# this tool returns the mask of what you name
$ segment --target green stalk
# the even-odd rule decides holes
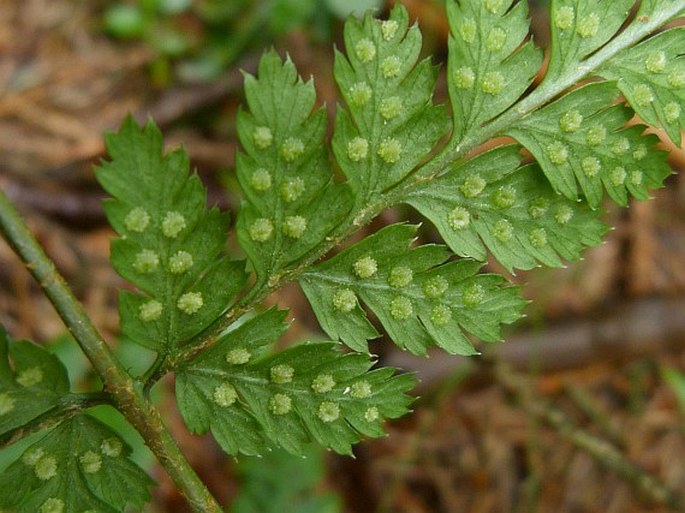
[[[93,325],[85,311],[32,234],[21,217],[2,190],[0,190],[0,231],[40,285],[104,383],[104,390],[111,398],[113,403],[139,432],[151,450],[194,510],[199,513],[218,513],[224,511],[202,482],[183,455],[175,441],[164,424],[158,411],[151,403],[145,400],[140,384],[133,380]]]

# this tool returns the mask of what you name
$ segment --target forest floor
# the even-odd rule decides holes
[[[483,357],[464,359],[433,353],[429,359],[410,359],[381,340],[373,347],[383,362],[415,372],[421,381],[413,415],[388,426],[390,436],[358,445],[355,459],[330,457],[328,488],[341,494],[348,513],[503,513],[510,512],[601,513],[676,512],[674,502],[685,494],[685,414],[664,374],[665,369],[685,370],[685,153],[674,148],[670,161],[676,172],[652,200],[622,210],[606,204],[606,222],[615,227],[603,245],[586,253],[583,261],[555,270],[539,269],[510,277],[516,283],[526,284],[524,295],[532,300],[526,321],[510,330],[504,345],[482,347]],[[101,208],[102,195],[91,168],[104,154],[102,133],[115,129],[129,111],[141,120],[150,115],[161,125],[169,146],[183,144],[210,191],[210,200],[233,211],[238,200],[222,191],[221,183],[236,193],[232,170],[237,143],[232,122],[241,98],[238,66],[210,83],[157,85],[148,78],[155,54],[143,43],[124,43],[107,38],[100,29],[103,3],[68,0],[5,0],[0,8],[0,185],[28,218],[29,224],[108,340],[117,340],[116,294],[123,281],[108,266],[110,231]],[[36,285],[4,243],[0,242],[0,320],[14,337],[48,342],[63,336],[64,328]],[[202,476],[225,503],[235,492],[231,462],[208,437],[190,437],[168,398],[171,428]],[[336,94],[332,76],[332,44],[314,46],[298,31],[279,41],[276,48],[288,50],[303,76],[316,75],[319,97],[332,108]],[[429,36],[428,46],[444,56],[446,29],[440,6],[426,0],[404,1]],[[288,340],[301,340],[319,329],[302,295],[295,287],[288,287],[270,301],[291,307],[296,322]],[[151,512],[185,512],[181,499],[159,469],[152,470],[160,483]],[[392,210],[373,223],[369,230],[414,213]],[[246,55],[239,66],[253,72],[256,55]],[[193,127],[209,111],[215,114],[212,122]],[[545,24],[542,14],[534,18],[534,28]],[[427,239],[436,236],[427,228],[422,235]]]

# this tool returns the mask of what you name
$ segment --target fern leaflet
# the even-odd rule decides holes
[[[107,136],[107,147],[111,160],[102,164],[96,171],[101,185],[114,197],[105,203],[106,216],[121,238],[112,242],[111,261],[117,272],[137,286],[141,292],[121,291],[120,296],[121,329],[128,337],[144,346],[164,354],[177,348],[180,344],[206,327],[226,309],[232,297],[243,287],[247,278],[243,264],[220,256],[226,241],[227,217],[216,208],[206,209],[206,192],[197,175],[188,176],[188,155],[181,149],[164,156],[162,135],[151,120],[142,130],[130,116],[118,132]]]
[[[286,329],[283,320],[285,312],[273,309],[251,319],[227,334],[213,347],[179,369],[176,383],[179,406],[190,429],[202,433],[210,430],[227,453],[261,454],[266,446],[275,445],[295,454],[301,454],[309,442],[315,441],[340,453],[351,454],[351,445],[359,440],[360,434],[377,437],[384,433],[379,423],[385,418],[394,418],[404,414],[411,399],[403,394],[413,386],[414,378],[408,375],[393,376],[394,369],[384,368],[369,371],[372,363],[368,356],[359,354],[341,354],[332,343],[311,343],[295,346],[273,355],[266,355],[267,346],[274,342]]]

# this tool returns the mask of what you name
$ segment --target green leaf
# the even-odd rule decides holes
[[[362,22],[353,18],[346,21],[344,34],[347,57],[336,50],[334,69],[335,78],[349,110],[338,108],[332,146],[337,162],[347,177],[354,192],[357,205],[364,205],[368,199],[392,186],[406,176],[422,161],[426,158],[436,143],[450,129],[444,107],[431,104],[437,71],[426,58],[417,64],[421,48],[421,33],[416,25],[408,29],[408,13],[399,3],[391,12],[389,20],[381,22],[367,13]]]
[[[660,371],[662,377],[669,385],[672,389],[675,395],[682,414],[685,415],[685,373],[674,368],[668,367],[661,367]]]
[[[677,3],[681,4],[680,11],[676,10],[674,17],[685,15],[685,2],[682,0],[641,0],[639,8],[637,13],[636,20],[637,23],[641,23],[646,17],[648,18],[668,8],[672,8]]]
[[[62,396],[69,392],[69,383],[66,369],[58,359],[43,348],[28,341],[11,342],[4,328],[0,325],[0,435],[23,425],[58,405]]]
[[[540,68],[542,61],[542,52],[534,46],[532,40],[526,42],[529,30],[529,15],[527,2],[507,0],[449,0],[446,4],[450,29],[447,77],[455,127],[454,140],[460,141],[478,133],[482,124],[501,113],[515,102],[529,86]]]
[[[139,7],[135,5],[123,4],[116,4],[110,6],[104,14],[104,22],[105,30],[110,34],[118,38],[127,39],[142,37],[149,27],[149,20],[146,19],[145,15]]]
[[[185,151],[177,150],[165,155],[161,133],[151,120],[141,129],[130,116],[118,132],[107,136],[107,148],[111,161],[103,163],[96,171],[98,180],[113,197],[105,203],[106,213],[111,224],[121,238],[112,242],[111,255],[112,264],[120,275],[138,287],[140,292],[120,292],[120,308],[122,331],[137,343],[160,352],[168,352],[206,327],[226,309],[234,295],[242,288],[246,280],[243,263],[230,261],[220,255],[225,244],[229,219],[216,208],[207,209],[206,191],[197,175],[189,175],[189,162]]]
[[[602,46],[614,36],[625,21],[635,0],[590,1],[586,0],[553,0],[551,8],[551,32],[552,36],[550,58],[543,84],[554,81],[570,69],[576,69],[580,67],[583,60],[593,52]]]
[[[325,477],[325,460],[323,451],[315,446],[307,448],[303,457],[296,457],[282,450],[273,450],[261,457],[244,457],[237,462],[237,469],[241,482],[238,495],[232,505],[232,512],[237,513],[337,513],[341,511],[340,500],[333,493],[322,493],[320,489],[321,482]]]
[[[679,27],[662,33],[613,58],[597,72],[606,79],[617,80],[619,88],[632,107],[643,120],[653,126],[663,128],[676,145],[681,146],[682,133],[685,129],[685,51],[684,46],[685,28]]]
[[[299,29],[305,29],[312,20],[317,9],[317,3],[311,0],[274,0],[265,11],[268,11],[268,21],[270,31],[276,36],[282,36]],[[260,44],[264,44],[262,35]],[[255,8],[259,9],[259,6],[255,4]]]
[[[601,82],[583,86],[567,94],[555,102],[526,117],[507,130],[507,134],[515,138],[533,154],[555,190],[572,200],[577,198],[577,181],[591,208],[600,205],[605,188],[614,201],[622,205],[627,205],[628,192],[639,199],[648,199],[649,189],[663,187],[663,181],[671,172],[665,160],[666,153],[653,149],[659,139],[652,135],[643,135],[645,127],[640,125],[624,126],[633,116],[632,109],[616,103],[617,93],[614,82]]]
[[[266,346],[277,339],[286,328],[282,322],[285,312],[271,309],[226,334],[215,346],[180,367],[177,372],[176,391],[180,410],[190,430],[198,433],[211,432],[227,453],[261,454],[268,445],[279,446],[294,454],[302,454],[307,444],[313,441],[343,454],[351,454],[351,445],[359,441],[361,434],[377,437],[383,435],[382,418],[395,418],[405,413],[411,400],[405,393],[414,385],[414,379],[408,375],[393,376],[394,370],[387,368],[371,370],[372,362],[367,355],[340,353],[334,343],[310,343],[293,347],[271,356],[264,356]]]
[[[590,209],[584,202],[571,201],[555,193],[536,165],[521,166],[522,158],[517,145],[509,145],[494,149],[456,166],[447,173],[432,181],[415,189],[406,196],[406,202],[430,219],[452,250],[459,255],[485,261],[487,247],[507,270],[532,268],[539,262],[545,265],[555,267],[562,265],[561,259],[573,260],[578,258],[583,247],[600,244],[607,227],[598,220],[599,211]]]
[[[512,322],[519,318],[521,309],[525,303],[519,296],[517,287],[503,287],[505,280],[501,275],[476,274],[482,263],[467,260],[445,263],[451,254],[444,246],[426,245],[410,249],[416,226],[397,224],[385,228],[304,273],[300,282],[322,327],[331,337],[339,339],[356,351],[367,351],[367,340],[375,335],[358,301],[365,303],[376,315],[392,340],[398,345],[416,354],[424,354],[429,346],[437,345],[449,353],[468,355],[477,353],[463,332],[468,332],[485,341],[492,342],[500,340],[500,324]],[[355,325],[358,329],[348,330]]]
[[[384,4],[383,0],[325,0],[325,4],[330,11],[339,18],[343,20],[347,19],[351,15],[359,17],[369,10],[379,10],[383,8]]]
[[[260,59],[257,78],[250,75],[245,76],[245,93],[249,111],[240,111],[238,118],[238,131],[245,153],[239,153],[236,160],[237,175],[248,202],[242,206],[237,225],[237,232],[240,243],[252,262],[260,279],[264,280],[288,264],[294,262],[319,243],[342,219],[349,209],[349,192],[346,186],[334,184],[324,141],[327,117],[325,109],[312,110],[316,99],[313,81],[303,83],[289,57],[284,63],[273,49]]]
[[[130,449],[110,428],[88,415],[78,415],[55,428],[27,449],[19,459],[8,467],[0,476],[0,507],[19,513],[79,512],[84,511],[123,512],[127,506],[139,509],[150,499],[148,489],[154,483],[145,472],[129,460]]]

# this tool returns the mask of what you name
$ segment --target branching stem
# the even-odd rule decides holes
[[[145,399],[141,387],[127,372],[93,325],[83,308],[34,237],[19,214],[10,202],[4,192],[0,189],[0,231],[37,281],[102,379],[105,393],[110,397],[112,402],[138,431],[191,506],[194,511],[204,513],[218,513],[224,511],[202,482],[183,455],[163,422],[157,409]]]

